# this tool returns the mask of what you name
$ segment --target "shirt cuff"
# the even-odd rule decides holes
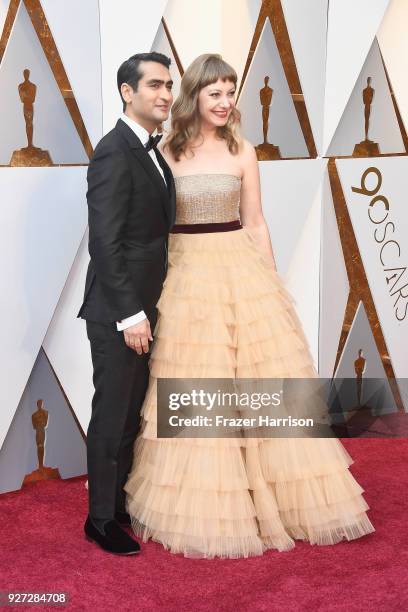
[[[142,310],[136,314],[126,318],[116,323],[117,329],[118,331],[122,331],[133,325],[134,325],[142,321],[147,318],[145,312]]]

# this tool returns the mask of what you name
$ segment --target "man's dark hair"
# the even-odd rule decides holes
[[[163,65],[168,69],[172,60],[163,54],[154,51],[152,52],[135,54],[122,63],[117,72],[117,85],[123,104],[123,111],[126,111],[126,103],[123,98],[121,92],[121,86],[124,82],[131,86],[134,91],[137,91],[139,81],[143,75],[140,69],[140,63],[150,61],[159,63]]]

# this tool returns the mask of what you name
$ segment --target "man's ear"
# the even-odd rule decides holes
[[[121,88],[120,88],[122,96],[126,103],[130,103],[131,101],[131,95],[133,91],[132,87],[128,84],[126,83],[122,83]]]

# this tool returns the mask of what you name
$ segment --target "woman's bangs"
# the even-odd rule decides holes
[[[218,60],[216,61],[212,60],[211,62],[208,62],[203,75],[203,79],[200,85],[202,88],[212,84],[216,83],[219,79],[224,82],[227,81],[232,81],[236,86],[237,80],[237,75],[235,71],[232,67],[222,60]]]

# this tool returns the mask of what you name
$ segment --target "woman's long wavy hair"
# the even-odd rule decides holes
[[[187,69],[182,78],[180,93],[173,106],[172,111],[171,128],[164,147],[169,149],[174,159],[179,162],[180,157],[196,139],[200,133],[200,116],[198,106],[198,97],[201,90],[208,85],[215,83],[220,79],[224,81],[231,81],[237,87],[237,72],[217,54],[203,54],[196,58]],[[238,153],[240,141],[239,137],[240,113],[234,106],[225,126],[216,127],[218,136],[226,140],[229,151],[233,154]]]

